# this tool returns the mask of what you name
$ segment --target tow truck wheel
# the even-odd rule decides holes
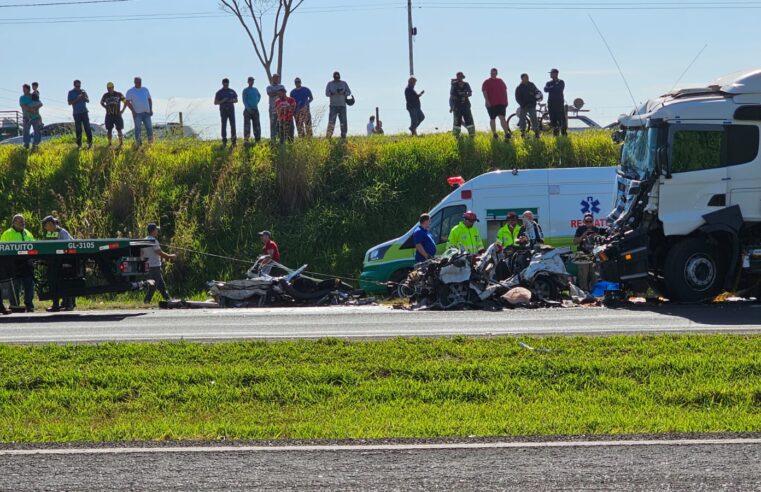
[[[696,302],[712,299],[721,293],[725,267],[714,248],[707,244],[704,239],[690,238],[676,244],[669,252],[666,258],[664,275],[666,288],[669,296],[672,300],[684,302]]]

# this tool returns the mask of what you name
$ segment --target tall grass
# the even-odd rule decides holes
[[[354,277],[360,271],[363,253],[372,245],[397,236],[412,224],[420,212],[428,209],[448,192],[446,177],[460,175],[467,179],[492,169],[592,166],[613,166],[618,153],[607,132],[593,132],[556,139],[549,136],[538,141],[517,139],[513,143],[494,142],[486,133],[471,139],[457,140],[445,133],[420,137],[351,138],[346,141],[319,139],[299,140],[286,147],[262,145],[251,148],[222,148],[218,143],[192,140],[167,141],[136,149],[129,145],[119,152],[106,148],[97,138],[94,151],[77,151],[72,142],[44,143],[37,152],[27,153],[18,146],[0,146],[0,222],[23,212],[34,232],[39,232],[38,220],[56,210],[66,226],[76,237],[142,237],[147,222],[158,222],[162,227],[162,241],[168,245],[253,260],[261,248],[256,232],[271,229],[288,265],[310,263],[310,270]],[[176,292],[198,290],[206,280],[240,274],[246,266],[178,251],[181,258],[167,270]]]

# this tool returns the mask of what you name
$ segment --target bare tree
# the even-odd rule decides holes
[[[291,15],[305,0],[220,0],[222,9],[236,16],[245,30],[253,46],[257,56],[267,75],[268,79],[272,84],[272,73],[282,74],[284,39],[287,25]],[[274,22],[271,33],[264,25],[264,17],[268,14],[273,14]],[[276,70],[272,72],[272,66],[276,61]]]

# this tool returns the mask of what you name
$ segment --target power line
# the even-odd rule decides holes
[[[121,2],[127,2],[133,0],[74,0],[72,1],[63,1],[39,3],[23,4],[16,4],[0,5],[0,8],[18,8],[33,7],[56,6],[88,4],[114,3]]]

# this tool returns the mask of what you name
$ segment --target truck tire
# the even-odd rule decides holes
[[[671,300],[682,302],[697,302],[712,299],[722,292],[722,285],[726,268],[726,264],[718,255],[716,250],[709,245],[701,238],[689,238],[678,243],[671,248],[666,256],[664,272],[666,290]]]

